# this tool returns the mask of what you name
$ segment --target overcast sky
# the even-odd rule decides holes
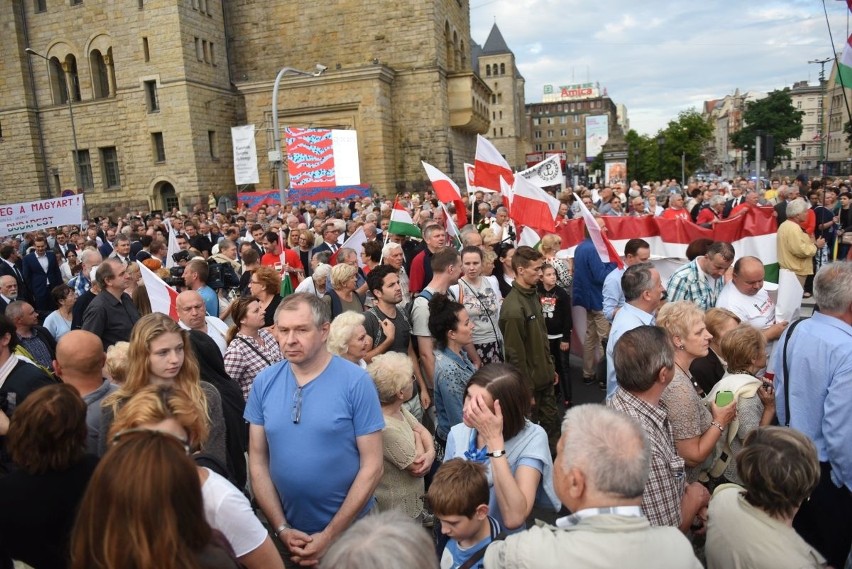
[[[713,0],[708,2],[655,0],[470,0],[472,40],[483,45],[495,19],[526,81],[526,103],[540,102],[544,84],[561,85],[586,82],[599,82],[616,104],[626,104],[631,127],[641,134],[653,134],[684,109],[695,107],[700,113],[703,101],[733,93],[737,87],[742,91],[772,91],[805,79],[817,85],[820,66],[807,61],[833,57],[822,0]],[[848,35],[848,10],[844,1],[825,0],[838,57]],[[826,77],[830,72],[830,61],[826,66]]]

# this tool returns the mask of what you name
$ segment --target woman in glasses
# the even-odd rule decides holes
[[[103,455],[106,450],[107,434],[117,413],[138,391],[149,385],[170,385],[186,392],[192,399],[205,408],[209,423],[210,437],[202,449],[221,464],[226,464],[226,454],[225,449],[226,431],[220,394],[212,384],[200,380],[199,366],[192,350],[184,350],[189,344],[189,333],[165,314],[153,313],[143,317],[135,324],[131,334],[128,353],[128,369],[125,382],[119,389],[104,400],[101,430],[99,454]]]
[[[254,514],[250,503],[242,493],[226,479],[211,469],[201,466],[203,462],[196,459],[196,471],[201,484],[201,490],[205,518],[212,528],[222,533],[232,548],[239,562],[248,569],[261,568],[283,568],[283,563],[268,533]],[[120,445],[123,440],[141,430],[161,431],[185,444],[190,453],[198,451],[207,438],[209,431],[203,409],[184,392],[173,387],[151,385],[140,390],[119,412],[109,434],[114,445]]]

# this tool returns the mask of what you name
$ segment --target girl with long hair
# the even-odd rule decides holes
[[[205,409],[211,436],[202,450],[223,465],[226,461],[225,443],[226,431],[220,393],[212,384],[200,380],[199,366],[192,350],[185,349],[190,343],[189,332],[179,327],[176,322],[163,313],[153,313],[143,317],[134,325],[129,343],[127,376],[123,385],[104,400],[99,447],[99,456],[106,452],[108,431],[118,411],[132,396],[148,385],[171,385],[186,392],[190,397]]]

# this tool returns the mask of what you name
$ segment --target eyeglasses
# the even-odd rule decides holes
[[[302,407],[302,392],[303,386],[298,386],[295,391],[293,396],[294,402],[291,414],[291,417],[294,424],[298,424],[300,423]]]
[[[188,441],[177,436],[170,432],[144,428],[131,428],[120,431],[113,436],[112,443],[114,445],[118,444],[122,439],[128,435],[142,434],[146,434],[150,436],[163,436],[180,444],[188,456],[191,454],[191,447]]]

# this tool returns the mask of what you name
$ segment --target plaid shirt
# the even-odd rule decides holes
[[[260,329],[259,334],[265,345],[261,346],[253,337],[238,333],[228,346],[224,359],[225,370],[230,377],[240,385],[244,399],[247,400],[254,380],[258,373],[271,365],[284,359],[279,346],[272,334],[264,329]]]
[[[672,274],[667,285],[667,300],[671,302],[683,300],[692,301],[700,308],[705,311],[715,306],[717,299],[725,284],[724,278],[716,278],[714,286],[709,282],[709,278],[699,269],[696,258],[682,267]]]
[[[70,288],[74,289],[78,296],[81,296],[90,290],[91,286],[91,282],[82,272],[70,279],[67,284]]]
[[[651,445],[651,472],[643,494],[642,508],[651,525],[679,527],[681,522],[681,503],[685,487],[685,462],[677,453],[671,427],[667,419],[667,407],[661,402],[656,408],[618,386],[614,395],[606,404],[611,407],[637,419],[642,426]]]

